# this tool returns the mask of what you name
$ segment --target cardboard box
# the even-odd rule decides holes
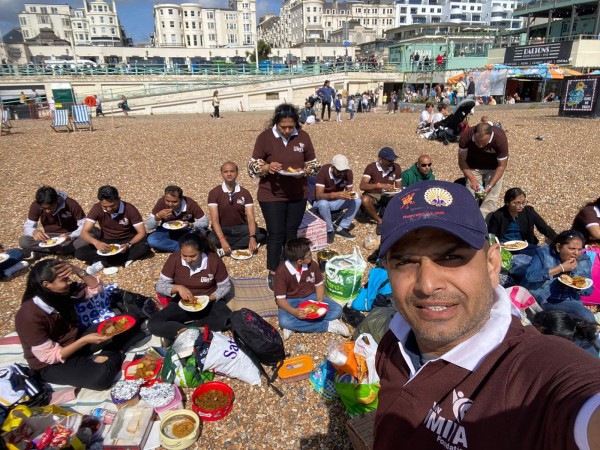
[[[327,236],[326,223],[313,213],[309,211],[305,211],[303,219],[297,233],[297,237],[305,237],[311,241],[311,251],[316,251],[327,247]]]
[[[145,404],[140,404],[136,406],[122,408],[118,413],[110,427],[109,431],[104,439],[103,446],[103,450],[143,450],[144,447],[152,428],[154,413],[154,409]]]

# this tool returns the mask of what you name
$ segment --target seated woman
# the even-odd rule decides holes
[[[595,356],[599,355],[600,348],[598,345],[596,331],[597,327],[596,323],[588,322],[576,317],[571,316],[563,311],[556,310],[542,311],[533,316],[532,325],[542,334],[558,336],[570,340],[583,349],[589,352]]]
[[[8,279],[19,272],[27,268],[29,264],[25,261],[22,261],[24,257],[24,253],[19,249],[11,249],[5,250],[2,244],[0,242],[0,279]]]
[[[162,270],[156,285],[158,295],[171,298],[169,304],[163,309],[152,316],[148,323],[148,328],[152,334],[172,342],[180,332],[190,326],[200,327],[206,326],[213,331],[225,330],[228,317],[231,312],[224,299],[231,290],[231,283],[225,265],[217,254],[213,250],[208,240],[194,233],[190,233],[183,236],[179,241],[180,249],[169,256]],[[179,306],[179,300],[194,301],[194,296],[209,295],[209,304],[201,311],[190,312],[183,309]]]
[[[582,233],[588,243],[593,243],[600,244],[600,196],[593,202],[587,203],[577,214],[572,224],[572,228]]]
[[[595,317],[581,302],[581,295],[590,295],[593,291],[593,286],[586,289],[578,289],[569,286],[559,281],[559,276],[567,272],[571,277],[576,276],[591,278],[591,261],[587,255],[581,252],[585,242],[584,238],[578,231],[568,230],[561,233],[555,238],[551,245],[538,248],[532,259],[528,269],[522,282],[522,286],[528,289],[544,310],[556,309],[564,311],[571,315],[576,316],[589,322],[595,322]]]
[[[101,292],[103,288],[98,278],[87,274],[83,269],[58,259],[46,259],[33,266],[27,280],[26,288],[21,305],[16,315],[15,324],[28,365],[46,382],[96,390],[106,390],[113,382],[116,375],[120,372],[125,350],[128,344],[142,337],[138,331],[139,326],[113,337],[102,335],[96,332],[99,325],[95,324],[83,329],[78,328],[76,304]],[[75,283],[70,279],[71,275],[77,276],[83,282]]]
[[[504,197],[504,206],[500,208],[490,215],[488,222],[488,229],[489,233],[493,234],[502,242],[517,240],[526,241],[530,244],[522,253],[533,255],[537,247],[539,241],[534,232],[534,227],[550,241],[555,238],[557,234],[543,219],[535,210],[532,206],[527,205],[526,195],[524,191],[519,188],[511,188],[506,191]]]

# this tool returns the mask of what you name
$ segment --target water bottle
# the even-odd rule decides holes
[[[97,419],[103,423],[108,425],[113,423],[117,413],[101,408],[95,408],[97,409],[92,410],[90,414],[93,417]]]

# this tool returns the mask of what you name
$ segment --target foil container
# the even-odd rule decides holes
[[[135,380],[121,380],[116,383],[111,390],[110,393],[112,399],[115,404],[126,402],[132,399],[139,394],[142,385],[145,380],[139,379]]]
[[[175,397],[175,386],[170,384],[158,382],[150,386],[141,388],[140,393],[141,398],[149,405],[154,408],[159,408],[167,405],[173,401]]]

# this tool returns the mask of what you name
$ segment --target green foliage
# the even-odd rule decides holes
[[[258,51],[259,61],[268,60],[271,52],[271,48],[268,43],[263,40],[259,40],[257,45]],[[246,56],[249,57],[250,62],[256,62],[255,51],[251,52],[246,51]]]

